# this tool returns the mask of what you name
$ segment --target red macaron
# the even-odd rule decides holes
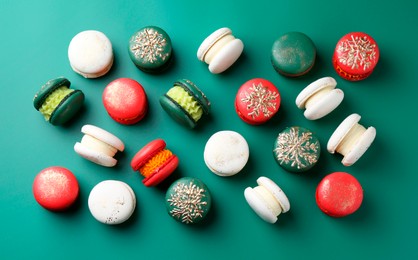
[[[319,208],[328,215],[334,217],[344,217],[357,211],[361,206],[363,199],[363,188],[355,177],[345,172],[334,172],[324,177],[317,187],[316,192],[316,201]]]
[[[118,123],[126,125],[131,125],[140,121],[146,114],[148,107],[147,97],[144,89],[141,84],[134,80],[129,78],[119,78],[109,83],[104,90],[102,97],[103,104],[110,117]]]
[[[236,95],[235,102],[235,109],[239,117],[245,122],[252,125],[259,125],[264,123],[271,119],[276,114],[279,109],[281,101],[281,97],[277,88],[270,81],[260,78],[255,78],[244,83],[239,89]]]
[[[79,192],[79,185],[77,179],[71,171],[63,167],[53,166],[43,169],[35,178],[33,184],[33,193],[36,201],[43,207],[52,211],[61,211],[70,207],[77,199]]]
[[[131,161],[131,166],[134,171],[139,171],[142,176],[146,177],[143,180],[143,184],[148,187],[157,185],[165,179],[177,168],[179,161],[177,156],[173,154],[170,150],[166,149],[166,144],[164,140],[160,139],[156,139],[145,146],[139,151],[136,154]]]

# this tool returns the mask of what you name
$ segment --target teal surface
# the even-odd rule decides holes
[[[418,181],[417,135],[418,61],[416,53],[418,1],[359,0],[347,1],[219,1],[32,1],[0,0],[1,106],[0,124],[2,149],[0,164],[0,259],[417,259],[418,206],[416,185]],[[339,122],[353,112],[362,115],[360,124],[377,128],[377,139],[356,165],[343,167],[340,155],[332,155],[323,149],[318,164],[308,172],[299,174],[286,172],[275,162],[272,151],[275,138],[286,127],[294,125],[305,127],[316,133],[323,148]],[[376,40],[380,48],[380,60],[373,74],[367,80],[352,83],[339,78],[333,69],[331,60],[334,48],[340,37],[351,31],[365,31]],[[107,75],[98,79],[85,79],[71,70],[67,56],[67,50],[71,37],[88,28],[104,32],[113,44],[115,63]],[[185,226],[167,215],[164,199],[166,190],[174,180],[187,176],[200,178],[212,193],[212,209],[206,221],[196,226]],[[88,210],[87,201],[90,190],[99,182],[108,178],[127,182],[137,194],[137,208],[131,220],[120,226],[107,226],[96,221]],[[46,81],[59,76],[66,76],[74,89],[82,89],[86,97],[85,106],[77,117],[64,127],[56,127],[46,122],[32,104],[33,96]],[[364,190],[364,202],[356,214],[340,219],[332,218],[322,213],[315,203],[315,187],[325,175],[335,171],[347,171],[359,180]],[[39,206],[32,196],[32,183],[39,170],[54,165],[68,167],[77,177],[81,188],[79,201],[71,211],[53,214]],[[137,69],[130,59],[127,51],[129,38],[136,30],[148,25],[155,25],[164,29],[171,37],[174,53],[173,65],[164,73],[153,76]],[[272,121],[260,126],[251,126],[240,120],[234,110],[234,97],[241,84],[254,77],[265,78],[276,85],[282,96],[281,109]],[[133,78],[142,84],[148,96],[149,108],[147,116],[136,125],[126,126],[116,123],[107,115],[101,100],[104,87],[119,76]],[[245,136],[250,148],[250,160],[242,172],[230,178],[223,178],[210,173],[203,160],[203,149],[210,136],[218,130],[234,130]],[[303,78],[286,78],[276,72],[270,64],[271,46],[276,38],[289,31],[299,31],[308,35],[316,45],[318,57],[314,68]],[[191,79],[211,100],[211,115],[202,119],[198,127],[192,130],[176,123],[160,106],[158,99],[180,78]],[[156,188],[143,187],[141,176],[130,168],[130,160],[139,149],[155,138],[164,138],[169,149],[179,157],[180,164],[174,175]],[[228,71],[219,75],[210,74],[206,65],[197,59],[196,52],[201,42],[213,31],[224,26],[231,28],[234,35],[244,42],[244,53]],[[332,114],[316,121],[308,121],[295,104],[296,95],[309,83],[323,76],[334,76],[345,95],[343,102]],[[118,165],[113,168],[106,168],[92,163],[75,154],[72,146],[83,137],[79,130],[85,124],[97,125],[118,136],[126,144],[126,151],[117,155]],[[264,222],[249,208],[242,194],[247,186],[255,187],[258,176],[268,176],[286,191],[292,208],[273,225]]]

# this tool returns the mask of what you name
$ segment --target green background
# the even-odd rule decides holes
[[[343,1],[218,1],[30,1],[0,0],[1,101],[2,112],[0,116],[2,152],[0,162],[0,259],[56,258],[107,259],[124,258],[149,259],[286,259],[290,258],[335,259],[389,259],[418,257],[417,148],[417,46],[418,3],[414,1],[363,0]],[[380,60],[372,76],[361,82],[348,82],[338,77],[332,66],[331,59],[336,42],[345,34],[354,31],[363,31],[373,36],[380,48]],[[200,225],[188,226],[178,223],[167,214],[164,202],[165,192],[171,182],[182,176],[198,177],[206,183],[213,195],[213,208],[207,220]],[[103,31],[113,43],[115,63],[107,75],[98,79],[85,79],[72,71],[67,58],[67,49],[72,36],[88,28]],[[272,157],[273,142],[280,131],[290,125],[304,126],[317,134],[323,148],[319,162],[311,171],[301,174],[288,173],[279,167]],[[47,80],[64,75],[72,82],[72,87],[83,91],[86,96],[85,106],[79,115],[65,127],[55,127],[45,122],[39,112],[33,108],[32,97]],[[137,208],[131,221],[119,226],[107,226],[96,221],[90,214],[87,204],[88,194],[97,183],[107,179],[121,180],[131,185],[137,196]],[[129,37],[137,30],[147,25],[159,25],[171,36],[176,59],[168,71],[159,75],[149,75],[137,69],[130,60],[127,50]],[[359,180],[364,190],[364,203],[355,214],[341,219],[331,218],[320,211],[315,202],[315,188],[324,176],[335,171],[347,171]],[[77,177],[81,188],[79,201],[70,211],[59,213],[49,212],[38,205],[32,196],[32,181],[41,169],[54,165],[68,167]],[[175,123],[160,107],[158,100],[180,77],[190,79],[202,89],[211,101],[212,111],[195,130],[191,130]],[[134,78],[144,86],[149,100],[149,111],[145,119],[133,126],[120,125],[108,117],[101,100],[102,91],[109,82],[120,77]],[[245,81],[256,77],[268,79],[278,87],[282,97],[280,112],[267,124],[259,126],[247,125],[238,118],[233,105],[236,92]],[[275,39],[289,31],[300,31],[310,36],[317,48],[317,62],[312,71],[304,77],[295,79],[283,77],[275,72],[270,63],[270,49]],[[250,160],[242,172],[230,178],[222,178],[211,173],[203,162],[203,150],[208,137],[220,130],[234,130],[245,136],[250,148]],[[326,150],[327,140],[341,121],[352,112],[362,115],[360,124],[377,128],[377,139],[356,165],[345,167],[340,163],[342,156],[329,154]],[[180,165],[174,174],[158,187],[148,188],[142,185],[142,177],[130,168],[130,161],[134,154],[147,143],[156,138],[164,138],[168,146],[180,159]],[[227,26],[245,43],[244,54],[227,72],[212,76],[206,65],[195,58],[199,45],[213,30]],[[113,168],[106,168],[92,163],[75,154],[72,146],[83,137],[79,130],[85,124],[94,124],[114,134],[124,141],[127,150],[117,155],[118,165]],[[345,94],[342,104],[328,116],[316,121],[308,121],[294,103],[297,95],[308,83],[325,76],[333,76]],[[289,197],[291,210],[272,225],[261,220],[246,203],[242,192],[247,186],[255,187],[258,176],[267,176],[277,183]]]

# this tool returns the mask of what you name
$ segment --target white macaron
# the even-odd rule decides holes
[[[86,159],[91,161],[97,164],[108,167],[112,167],[116,165],[117,161],[115,158],[113,158],[117,151],[124,151],[124,145],[122,141],[118,138],[112,134],[98,127],[91,125],[84,125],[81,130],[84,135],[81,142],[77,142],[74,146],[75,152]]]
[[[370,146],[374,140],[376,136],[376,129],[373,127],[366,128],[358,123],[360,120],[361,116],[354,113],[349,116],[339,125],[330,138],[327,145],[327,150],[332,154],[336,152],[343,155],[344,157],[341,163],[346,166],[350,166],[354,164],[367,150]]]
[[[106,180],[97,184],[90,192],[88,200],[88,206],[91,213],[95,219],[102,223],[111,225],[120,224],[124,222],[130,218],[134,211],[136,206],[136,198],[135,194],[130,186],[122,181],[112,180]]]
[[[300,92],[296,99],[296,104],[298,108],[302,109],[306,109],[304,115],[307,119],[311,120],[315,120],[321,118],[325,116],[334,110],[342,101],[344,97],[344,92],[340,89],[336,89],[337,83],[334,78],[330,77],[325,77],[317,80],[313,82]]]
[[[290,203],[286,195],[279,186],[267,177],[258,177],[257,182],[258,186],[254,188],[249,187],[245,189],[244,194],[246,200],[255,213],[265,221],[272,224],[276,222],[280,214],[288,212],[290,209]]]
[[[72,38],[68,48],[68,56],[72,70],[86,78],[96,78],[104,75],[111,69],[113,62],[113,53],[112,44],[105,34],[99,31],[93,30],[87,30],[79,33]]]
[[[236,60],[240,57],[244,47],[243,43],[240,39],[236,39],[232,34],[232,31],[228,28],[224,27],[217,30],[207,37],[198,48],[197,55],[198,59],[205,62],[205,63],[209,64],[209,69],[211,73],[216,74],[221,73],[227,69],[234,64]]]
[[[204,149],[204,160],[208,168],[214,173],[223,177],[235,175],[243,169],[247,162],[249,157],[249,147],[247,142],[243,136],[236,132],[227,130],[217,132],[210,137],[207,142]]]

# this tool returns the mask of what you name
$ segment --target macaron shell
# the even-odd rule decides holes
[[[132,159],[131,161],[131,165],[132,169],[136,171],[138,170],[148,161],[155,155],[166,147],[166,144],[164,140],[160,139],[157,139],[152,141],[139,150]]]
[[[202,109],[205,114],[209,114],[210,110],[210,102],[204,93],[191,81],[187,79],[179,79],[181,80],[177,80],[174,84],[174,86],[180,86],[192,96],[193,96],[195,100],[199,103]]]
[[[198,49],[197,54],[197,58],[202,61],[204,61],[204,58],[207,52],[210,48],[212,46],[220,39],[227,35],[232,33],[232,31],[228,28],[225,27],[223,28],[218,29],[207,37],[201,44]]]
[[[81,130],[82,133],[89,135],[99,140],[112,146],[120,151],[124,151],[124,143],[118,138],[114,135],[107,131],[93,125],[84,125]]]
[[[247,202],[257,215],[265,221],[272,224],[276,222],[278,218],[277,217],[276,215],[271,212],[273,211],[271,211],[263,200],[252,188],[249,187],[244,190],[244,195]]]
[[[91,191],[89,195],[88,202],[89,209],[94,218],[100,222],[111,225],[123,223],[130,218],[134,211],[136,206],[136,199],[135,194],[130,186],[123,182],[114,180],[106,180],[97,184]]]
[[[360,121],[361,117],[361,116],[355,113],[350,115],[340,123],[340,124],[331,136],[327,144],[327,151],[333,154],[336,150],[338,146],[344,138],[352,128],[352,127]]]
[[[273,117],[279,110],[281,102],[281,97],[277,88],[270,81],[260,78],[255,78],[244,83],[239,89],[236,95],[235,102],[235,109],[239,117],[248,124],[257,125],[265,123]]]
[[[33,99],[33,104],[36,110],[40,110],[39,109],[43,104],[47,97],[55,90],[62,86],[66,86],[69,88],[71,84],[71,82],[67,79],[63,77],[57,77],[59,78],[52,79],[47,81],[40,89],[35,95]]]
[[[104,33],[94,30],[88,30],[79,33],[75,36],[74,36],[69,45],[68,50],[68,57],[72,68],[76,72],[87,78],[94,78],[102,76],[109,71],[113,62],[113,53],[112,44]]]
[[[185,125],[191,128],[195,128],[197,124],[181,106],[176,102],[166,95],[162,95],[159,100],[160,104],[165,111],[176,121],[181,124]]]
[[[243,42],[239,39],[235,39],[229,43],[222,48],[216,55],[210,63],[208,67],[210,72],[214,74],[218,74],[223,72],[235,63],[235,62],[240,56],[243,51],[244,47],[244,46]]]
[[[333,89],[314,104],[306,109],[304,113],[304,115],[307,119],[312,120],[316,120],[321,118],[327,115],[340,105],[344,97],[344,94],[342,90],[338,89]]]
[[[61,211],[69,208],[77,199],[79,192],[79,184],[74,174],[66,168],[57,166],[53,166],[44,169],[38,173],[34,180],[32,189],[36,201],[44,208],[53,211]]]
[[[51,115],[49,122],[53,125],[62,125],[67,122],[76,115],[83,105],[84,103],[85,97],[82,91],[78,90],[74,90],[74,91],[64,98],[61,102],[55,109]]]
[[[74,146],[74,151],[81,156],[86,159],[100,165],[107,167],[112,167],[116,165],[117,164],[117,160],[103,153],[98,152],[89,148],[85,146],[81,143],[77,142]]]
[[[348,154],[345,155],[341,163],[345,166],[350,166],[354,164],[367,150],[373,142],[376,136],[376,129],[373,127],[369,127],[363,134]]]
[[[270,179],[262,176],[257,179],[258,186],[262,186],[266,188],[276,199],[280,205],[282,209],[282,213],[287,213],[290,209],[290,203],[287,196],[286,195],[279,186]]]
[[[173,156],[157,169],[155,170],[153,174],[146,178],[142,181],[145,186],[149,187],[158,185],[160,183],[173,173],[176,168],[178,167],[179,161],[178,157],[174,155]]]
[[[133,79],[125,78],[119,78],[108,84],[104,90],[102,97],[104,106],[110,117],[119,123],[129,125],[139,122],[146,114],[148,106],[147,97],[142,85]]]
[[[334,88],[338,85],[334,78],[330,77],[323,77],[311,83],[305,88],[300,92],[296,99],[296,104],[298,108],[303,109],[305,108],[305,104],[306,102],[311,96],[324,89],[327,88],[336,89]]]
[[[335,172],[324,177],[316,188],[316,201],[319,208],[325,213],[333,217],[343,217],[352,214],[360,208],[363,200],[363,190],[357,179],[353,176],[344,172]]]

